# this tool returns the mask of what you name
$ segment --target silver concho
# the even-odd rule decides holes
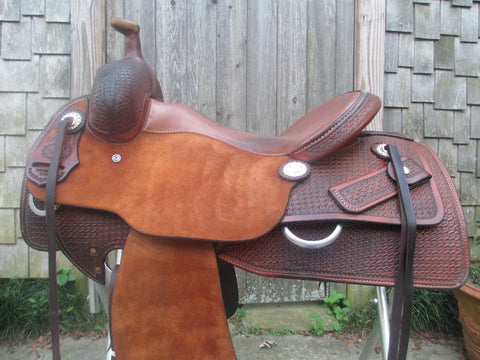
[[[71,111],[62,116],[63,117],[59,121],[64,121],[68,119],[71,119],[71,123],[68,128],[67,131],[70,133],[74,133],[79,130],[83,127],[83,117],[81,113],[75,111]]]
[[[387,144],[376,144],[371,147],[372,151],[378,156],[383,159],[390,159],[390,155],[387,148]]]
[[[280,176],[285,179],[291,181],[295,181],[303,179],[309,176],[310,171],[310,167],[308,163],[302,161],[296,160],[290,160],[281,165],[279,172]]]

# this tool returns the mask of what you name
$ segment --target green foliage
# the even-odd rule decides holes
[[[76,279],[75,275],[70,273],[70,270],[68,269],[59,269],[57,272],[57,285],[60,286],[60,287],[65,285],[70,282],[74,282]]]
[[[451,333],[456,334],[461,332],[461,328],[458,320],[458,307],[452,291],[443,291],[415,289],[412,314],[412,329],[415,331],[433,331],[443,333]]]
[[[333,288],[330,292],[330,296],[323,299],[323,307],[328,308],[327,314],[335,316],[335,321],[332,321],[332,327],[335,332],[339,332],[345,330],[349,323],[350,323],[352,314],[354,313],[351,308],[348,300],[345,294],[339,293],[337,293]],[[310,316],[315,321],[315,325],[311,327],[310,332],[314,335],[322,335],[325,331],[324,325],[326,321],[322,317],[315,313],[310,314]]]
[[[480,266],[478,265],[473,265],[471,266],[470,275],[470,279],[471,283],[476,285],[479,286],[480,286]]]
[[[242,322],[246,315],[246,310],[240,307],[238,307],[234,315],[229,319],[229,321],[233,326],[232,333],[236,335],[238,334],[245,335],[247,334],[247,329],[244,327]]]
[[[352,310],[351,310],[349,302],[345,294],[338,293],[333,289],[330,290],[330,296],[323,299],[323,306],[328,308],[328,315],[334,315],[337,321],[334,321],[332,324],[334,331],[340,331],[349,320],[349,317]]]
[[[24,340],[30,338],[36,338],[49,332],[49,295],[47,279],[0,279],[0,340]],[[69,273],[69,269],[60,269],[57,274],[60,322],[61,331],[65,333],[78,331],[87,332],[91,331],[98,332],[104,332],[106,318],[105,314],[90,314],[88,310],[88,304],[83,293],[77,290],[75,283],[76,277]]]
[[[313,325],[310,329],[310,331],[313,335],[318,336],[322,335],[325,331],[324,325],[325,321],[322,317],[315,313],[311,313],[309,316],[315,321],[315,325]]]
[[[368,302],[363,308],[359,309],[352,309],[349,315],[349,319],[344,323],[343,328],[344,332],[353,333],[360,337],[364,335],[369,333],[372,328],[375,321],[377,317],[377,305],[373,302]]]

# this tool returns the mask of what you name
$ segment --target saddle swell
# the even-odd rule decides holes
[[[126,36],[126,55],[124,59],[103,65],[97,72],[89,99],[89,111],[87,125],[89,131],[101,140],[117,144],[128,142],[140,133],[144,124],[145,115],[149,100],[153,98],[163,102],[162,91],[153,71],[143,58],[139,35],[140,27],[136,24],[125,20],[113,19],[112,26]]]
[[[247,151],[266,156],[289,156],[295,159],[311,162],[318,160],[346,144],[358,134],[374,117],[381,105],[380,99],[375,95],[359,91],[353,91],[336,97],[314,109],[299,119],[280,136],[276,137],[263,136],[241,131],[224,126],[213,121],[194,110],[184,105],[169,104],[151,101],[144,132],[161,134],[172,133],[193,133],[210,137]]]

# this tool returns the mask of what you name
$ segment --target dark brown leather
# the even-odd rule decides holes
[[[123,20],[113,19],[112,24],[116,30],[123,33],[126,37],[126,58],[118,61],[103,65],[97,72],[89,98],[88,128],[94,135],[103,140],[115,144],[128,142],[140,133],[144,125],[146,112],[151,97],[163,102],[163,97],[160,87],[150,66],[144,61],[141,48],[138,25]]]
[[[389,144],[387,147],[391,160],[398,190],[401,218],[400,240],[398,258],[398,268],[395,283],[395,291],[391,311],[391,319],[390,334],[388,354],[388,360],[399,360],[406,359],[407,354],[413,305],[414,292],[413,273],[413,261],[414,257],[417,227],[415,211],[410,193],[409,184],[407,178],[407,174],[399,152],[395,145]]]
[[[47,181],[47,175],[54,151],[55,137],[57,129],[57,125],[65,115],[74,114],[82,121],[76,131],[66,134],[62,151],[58,175],[58,181],[60,182],[64,180],[72,169],[79,164],[78,155],[78,144],[83,128],[85,121],[87,109],[86,97],[85,96],[73,100],[58,110],[37,139],[28,156],[26,168],[26,176],[37,185],[45,186]]]
[[[371,149],[378,144],[395,144],[400,148],[404,162],[404,166],[408,166],[410,171],[408,176],[417,213],[417,221],[419,225],[435,225],[442,221],[444,214],[443,205],[435,177],[430,179],[432,172],[428,163],[423,152],[417,149],[417,144],[407,138],[399,139],[395,137],[375,135],[371,132],[358,137],[356,141],[314,164],[309,177],[293,189],[282,222],[315,221],[331,220],[341,222],[348,221],[400,225],[400,214],[397,196],[398,191],[389,170],[391,162],[376,155]]]
[[[316,108],[299,119],[279,137],[260,136],[226,127],[211,120],[194,110],[184,105],[168,104],[152,101],[149,109],[148,120],[145,126],[145,132],[158,134],[177,133],[193,133],[203,135],[226,143],[247,151],[268,156],[283,156],[287,155],[293,158],[311,162],[318,160],[346,144],[353,138],[370,122],[377,112],[381,103],[377,96],[359,91],[353,91],[336,97]]]
[[[254,241],[218,245],[219,258],[246,270],[260,275],[373,285],[394,286],[398,267],[398,257],[400,234],[400,224],[396,217],[400,215],[398,201],[390,200],[364,212],[383,211],[391,214],[393,224],[369,223],[369,219],[362,214],[355,215],[347,213],[340,217],[341,208],[324,192],[306,192],[311,195],[301,195],[302,202],[295,193],[303,186],[308,187],[308,180],[294,189],[282,224],[264,236]],[[376,164],[375,155],[362,159],[373,145],[380,142],[396,145],[402,155],[408,153],[410,158],[417,152],[421,162],[433,177],[429,182],[411,189],[418,224],[414,266],[414,287],[436,289],[455,289],[465,283],[469,269],[469,252],[468,237],[462,208],[449,173],[433,150],[425,145],[392,136],[365,136],[351,147],[339,150],[339,156],[333,156],[339,162],[336,166],[327,159],[316,164],[325,171],[324,181],[330,182],[328,174],[348,172],[350,162],[356,163],[356,176],[372,170],[370,165],[384,167],[387,161],[380,159]],[[285,224],[297,235],[305,239],[320,239],[330,234],[340,221],[343,225],[341,236],[329,246],[314,250],[301,248],[288,241],[282,233],[282,228]],[[437,213],[436,201],[432,201],[432,184],[436,185],[438,196],[443,209],[441,223],[428,225],[420,224],[427,214]],[[334,215],[316,213],[320,211],[329,211]],[[359,154],[350,159],[342,155]],[[312,166],[312,172],[316,172],[316,166]]]
[[[51,337],[53,354],[53,360],[61,360],[60,351],[60,339],[59,335],[60,317],[58,301],[57,275],[56,264],[56,228],[55,205],[55,193],[58,176],[58,172],[60,159],[64,145],[64,137],[72,121],[72,117],[67,117],[57,125],[58,130],[56,134],[51,162],[47,175],[45,208],[46,212],[46,230],[48,242],[49,293],[49,297]]]

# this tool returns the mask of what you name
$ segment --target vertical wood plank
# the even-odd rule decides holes
[[[155,68],[156,59],[155,46],[156,21],[155,14],[155,1],[147,0],[124,0],[125,2],[124,9],[126,18],[139,24],[140,26],[140,37],[142,45],[142,51],[145,61],[153,68]]]
[[[307,89],[306,110],[309,111],[336,95],[335,85],[336,61],[335,57],[336,39],[336,0],[325,0],[323,1],[311,0],[308,3],[307,55],[307,74],[306,83]]]
[[[336,47],[335,51],[336,73],[335,85],[336,95],[338,95],[352,90],[354,86],[353,78],[354,70],[354,57],[355,25],[355,0],[337,0],[336,25]]]
[[[105,0],[72,0],[71,5],[71,95],[72,98],[85,94],[89,92],[97,69],[105,63],[106,42],[105,29]]]
[[[277,76],[277,114],[276,135],[280,134],[299,118],[305,114],[306,106],[306,57],[307,51],[306,47],[307,23],[307,0],[291,0],[279,2],[278,11],[278,41],[277,45],[278,49]]]
[[[356,23],[355,59],[354,84],[355,88],[371,92],[383,99],[384,87],[385,40],[385,1],[379,0],[357,0]],[[373,130],[381,130],[383,118],[382,110],[380,110],[374,120],[368,125],[368,129]]]
[[[216,85],[216,120],[219,122],[234,128],[246,130],[246,71],[247,15],[247,2],[243,1],[225,0],[217,3],[217,39],[216,50],[217,54]]]
[[[106,52],[106,63],[121,59],[125,56],[125,37],[121,34],[113,29],[110,25],[112,18],[116,17],[119,18],[125,18],[124,0],[106,0],[106,35],[107,39]]]
[[[206,1],[194,0],[187,3],[187,32],[186,36],[187,42],[187,104],[195,108],[202,113],[212,119],[215,119],[216,109],[215,99],[216,81],[216,1]]]
[[[277,1],[271,0],[260,1],[250,0],[248,3],[248,13],[247,34],[248,38],[247,49],[247,130],[258,134],[267,135],[274,135],[276,130],[275,121],[277,115],[277,98],[276,94],[277,82]]]
[[[187,67],[187,42],[186,38],[187,26],[186,10],[187,4],[182,1],[170,1],[158,0],[156,7],[156,16],[157,20],[156,35],[156,72],[163,91],[165,101],[173,103],[187,103],[187,82],[186,77]]]

